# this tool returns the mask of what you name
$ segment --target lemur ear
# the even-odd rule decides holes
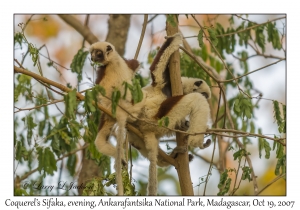
[[[201,85],[203,81],[199,80],[201,81],[197,81],[193,84],[199,87]]]
[[[109,44],[106,49],[106,52],[108,52],[112,51],[112,48]]]
[[[206,98],[208,99],[209,97],[209,95],[205,92],[200,93]]]

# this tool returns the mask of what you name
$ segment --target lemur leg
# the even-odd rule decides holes
[[[189,127],[187,130],[188,133],[194,133],[205,132],[207,128],[207,123],[209,119],[210,115],[210,111],[208,102],[204,96],[198,93],[190,93],[190,94],[179,96],[172,97],[165,100],[162,104],[156,116],[159,118],[166,116],[169,118],[169,123],[168,127],[173,128],[178,127],[178,126],[186,116],[190,115]],[[199,134],[195,135],[188,135],[188,145],[195,147],[200,147],[201,149],[206,148],[209,144],[204,143],[204,134]]]
[[[145,142],[139,137],[135,134],[129,131],[128,134],[129,143],[135,148],[145,157],[148,159],[148,152],[145,146]],[[176,158],[178,153],[182,153],[186,152],[186,148],[184,147],[176,147],[169,155],[170,157],[175,158]],[[157,159],[157,164],[158,166],[163,167],[169,166],[171,165],[167,162],[158,154]],[[189,154],[189,161],[192,161],[194,157],[192,154]]]
[[[157,194],[157,167],[156,169],[158,150],[158,141],[156,138],[154,133],[152,132],[148,132],[150,133],[144,133],[144,139],[146,148],[148,152],[148,158],[150,162],[149,171],[148,193],[148,195],[151,195],[156,196]]]
[[[101,123],[99,127],[99,131],[96,138],[95,142],[96,148],[97,146],[98,151],[105,155],[110,156],[115,158],[115,165],[114,165],[116,172],[116,180],[118,192],[118,195],[123,195],[122,174],[122,164],[125,165],[123,150],[123,144],[125,137],[126,133],[125,128],[125,121],[121,118],[123,120],[117,122],[118,126],[118,129],[116,137],[117,141],[117,145],[115,148],[109,141],[109,136],[111,135],[112,129],[115,123],[114,119],[111,118],[105,115],[104,114],[101,118]]]
[[[134,133],[129,131],[128,132],[128,137],[129,143],[141,153],[144,157],[148,158],[148,152],[146,148],[145,143],[141,138]]]

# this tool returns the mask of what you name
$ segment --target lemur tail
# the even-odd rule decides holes
[[[165,75],[167,66],[171,55],[177,50],[179,49],[180,44],[182,44],[182,35],[179,33],[177,33],[172,36],[167,37],[167,39],[161,47],[157,53],[157,54],[153,62],[150,67],[151,74],[152,80],[152,86],[157,88],[162,89],[163,87],[168,81],[166,81],[169,75]]]

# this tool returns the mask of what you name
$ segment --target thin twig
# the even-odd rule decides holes
[[[88,27],[89,19],[90,16],[91,15],[87,14],[85,19],[84,26],[87,27]],[[85,36],[83,39],[82,46],[83,49],[85,41]]]
[[[277,61],[262,67],[247,73],[238,77],[236,77],[232,79],[224,80],[220,81],[220,83],[222,83],[229,82],[234,80],[239,79],[253,73],[266,68],[270,66],[274,65],[284,60],[286,60],[285,58],[283,59],[281,59]]]
[[[20,111],[24,111],[28,110],[29,111],[31,110],[40,108],[46,106],[56,103],[62,102],[65,100],[54,100],[49,103],[45,104],[44,104],[37,106],[29,108],[23,108],[13,107],[19,110],[17,111],[13,112],[15,113],[20,112]]]
[[[147,23],[149,23],[153,21],[158,15],[157,13],[156,15],[155,15],[151,18],[149,19]]]
[[[213,162],[215,152],[216,146],[216,136],[214,136],[214,145],[212,154],[211,161],[208,172],[206,177],[204,189],[203,196],[205,195],[207,185],[208,181],[209,174],[211,173]],[[219,109],[220,111],[221,95],[221,91],[220,89],[219,96],[218,107],[217,109],[216,120],[218,119]],[[215,126],[217,127],[217,123]]]
[[[147,23],[148,17],[148,16],[146,13],[144,16],[144,21],[142,29],[140,38],[137,49],[135,54],[134,59],[137,59],[139,53],[143,40],[145,33],[146,28],[148,21]]]
[[[287,17],[285,16],[283,17],[275,18],[275,19],[259,24],[254,25],[250,27],[237,31],[231,33],[218,35],[215,37],[220,38],[218,37],[232,36],[230,35],[241,33],[252,29],[258,27],[262,25],[268,24],[268,23],[276,21],[281,19],[285,19]]]

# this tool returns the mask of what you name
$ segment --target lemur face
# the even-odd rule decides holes
[[[93,62],[97,62],[105,65],[109,62],[111,53],[114,52],[114,46],[107,42],[98,42],[96,43],[95,43],[90,47],[91,59]]]
[[[184,94],[188,94],[193,92],[197,92],[201,94],[206,98],[209,99],[211,96],[211,92],[209,87],[205,81],[201,79],[196,78],[192,78],[182,77],[183,92]]]
[[[206,87],[205,86],[205,85],[208,86],[205,84],[202,85],[203,82],[204,81],[200,80],[195,82],[194,83],[195,88],[192,90],[195,92],[200,92],[205,98],[209,99],[210,97],[210,91],[207,91]],[[200,87],[201,85],[204,87]]]

